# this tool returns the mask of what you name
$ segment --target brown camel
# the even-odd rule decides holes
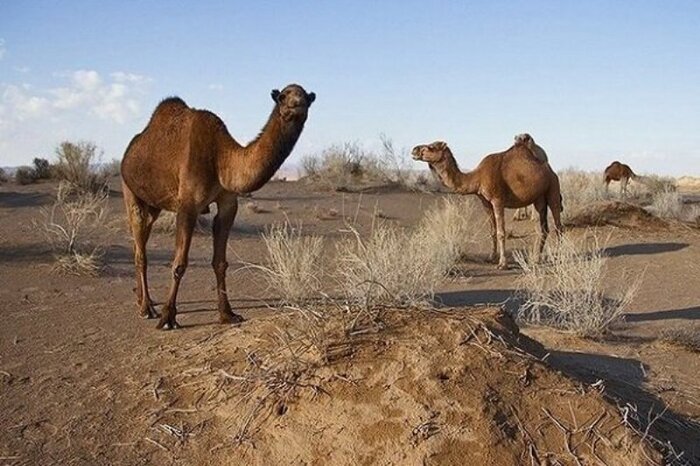
[[[130,142],[121,165],[125,205],[134,240],[134,253],[137,282],[138,301],[141,315],[150,319],[157,316],[148,291],[146,246],[153,224],[162,209],[177,212],[175,253],[172,269],[173,274],[169,296],[162,310],[157,328],[177,328],[176,313],[177,292],[188,263],[188,254],[197,216],[208,209],[211,203],[217,203],[217,212],[213,224],[213,268],[216,276],[218,305],[221,323],[238,323],[244,319],[233,313],[227,295],[225,276],[228,265],[226,258],[228,235],[237,212],[237,196],[259,189],[269,180],[289,155],[303,130],[309,107],[315,99],[315,94],[306,92],[301,86],[292,84],[281,90],[273,90],[271,95],[275,105],[267,122],[258,137],[246,146],[241,146],[229,133],[224,123],[213,113],[188,107],[183,100],[176,97],[166,99],[157,106],[146,128]]]
[[[612,181],[620,181],[620,196],[624,198],[627,193],[627,184],[631,178],[636,178],[637,176],[628,165],[620,163],[619,161],[614,161],[605,169],[604,174],[606,193],[608,192],[609,184]]]
[[[560,215],[562,209],[558,176],[552,170],[548,164],[541,161],[524,145],[515,145],[504,152],[487,155],[474,170],[465,173],[461,172],[451,151],[445,142],[439,141],[426,145],[419,145],[413,148],[412,155],[415,160],[425,161],[446,187],[459,194],[476,194],[486,209],[490,217],[492,246],[491,260],[495,260],[498,249],[498,269],[507,268],[505,253],[505,227],[504,208],[518,208],[533,204],[539,215],[540,222],[539,249],[541,254],[548,234],[547,205],[551,209],[557,234],[561,233],[562,229]]]
[[[518,146],[522,145],[528,147],[537,158],[543,162],[548,162],[548,158],[546,152],[537,144],[529,133],[522,133],[514,136],[514,145]],[[514,210],[513,221],[519,221],[532,218],[531,210],[530,210],[528,206]]]

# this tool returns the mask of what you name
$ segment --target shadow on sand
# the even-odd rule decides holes
[[[44,193],[30,192],[32,193],[12,192],[0,192],[0,207],[5,208],[11,208],[34,207],[45,205],[50,203],[52,198],[50,195]]]
[[[514,290],[500,289],[485,289],[483,290],[470,290],[447,292],[439,293],[435,295],[435,301],[440,305],[449,307],[488,306],[502,306],[509,314],[514,315],[521,303]]]
[[[636,322],[655,321],[673,319],[700,320],[700,306],[693,307],[682,309],[676,309],[643,313],[626,314],[624,319],[628,322]]]
[[[644,389],[643,385],[646,379],[644,366],[639,360],[595,354],[560,351],[552,351],[547,359],[548,365],[589,386],[602,380],[604,388],[602,394],[608,401],[617,406],[633,427],[642,433],[647,432],[650,438],[655,439],[654,443],[666,453],[667,464],[700,464],[700,424],[681,415],[668,408],[664,401]],[[676,454],[684,453],[681,460],[676,459]]]
[[[616,257],[630,255],[647,255],[678,251],[686,248],[690,245],[687,243],[682,243],[671,242],[667,243],[638,243],[615,246],[604,249],[603,254],[608,257]]]

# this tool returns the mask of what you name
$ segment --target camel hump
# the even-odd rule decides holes
[[[176,96],[172,96],[164,99],[157,105],[152,115],[151,120],[152,121],[161,117],[170,118],[177,115],[180,115],[189,109],[189,107],[184,100]]]

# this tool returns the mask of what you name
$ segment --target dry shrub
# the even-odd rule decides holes
[[[117,159],[112,159],[111,161],[106,163],[102,165],[101,170],[107,177],[113,177],[120,176],[121,172],[121,161]]]
[[[83,141],[76,143],[63,141],[56,150],[57,161],[53,169],[56,178],[70,183],[74,186],[84,191],[95,193],[106,190],[109,174],[102,170],[96,169],[102,156],[101,150],[99,153],[96,145],[91,142]]]
[[[26,166],[22,166],[17,168],[14,174],[14,178],[16,183],[20,185],[26,185],[31,184],[36,182],[37,180],[34,170],[30,167]]]
[[[317,296],[321,286],[321,261],[323,249],[323,237],[304,235],[301,225],[294,226],[287,223],[270,227],[262,236],[267,251],[268,259],[268,265],[248,265],[262,272],[270,287],[281,294],[282,300],[286,305],[297,305]]]
[[[634,181],[642,184],[651,195],[655,195],[659,193],[673,191],[677,191],[677,183],[675,179],[671,177],[667,177],[651,174],[653,175],[645,175],[634,178]]]
[[[447,198],[443,203],[427,213],[415,230],[407,230],[384,223],[374,226],[368,237],[364,238],[355,229],[349,228],[354,237],[339,244],[340,278],[342,293],[351,301],[364,304],[366,308],[376,304],[386,304],[404,306],[420,306],[431,300],[440,281],[452,270],[459,258],[469,253],[484,225],[484,216],[472,201],[459,197]]]
[[[582,336],[591,337],[599,336],[607,332],[612,324],[619,320],[636,293],[641,280],[629,280],[612,296],[606,296],[604,287],[605,279],[605,258],[596,236],[575,240],[566,234],[558,241],[548,242],[545,249],[546,260],[539,261],[535,254],[529,254],[522,251],[515,251],[515,260],[522,269],[522,273],[517,281],[519,295],[523,302],[517,316],[520,320],[530,324],[548,326],[576,333]]]
[[[372,181],[382,181],[382,176],[378,161],[374,155],[367,152],[357,143],[347,143],[331,146],[322,151],[320,155],[310,155],[302,158],[302,165],[305,175],[325,188],[334,189],[346,189],[352,185]]]
[[[562,197],[565,208],[562,214],[562,220],[566,222],[577,215],[582,208],[594,202],[606,199],[605,185],[601,174],[593,172],[587,172],[571,168],[558,172]]]
[[[440,261],[445,264],[445,271],[449,272],[457,261],[472,254],[475,246],[486,231],[486,223],[489,219],[484,215],[484,210],[474,197],[458,196],[451,196],[445,198],[436,208],[429,210],[421,221],[418,228],[418,234],[424,237],[425,244],[432,245],[433,252],[445,256]]]
[[[433,298],[436,286],[444,276],[444,265],[441,261],[443,255],[431,256],[420,236],[412,232],[385,224],[381,224],[374,227],[368,238],[363,238],[355,229],[351,228],[354,238],[339,243],[340,281],[343,294],[352,302],[362,303],[367,309],[375,304],[420,305]]]
[[[668,219],[682,219],[682,214],[684,210],[683,202],[681,194],[674,189],[666,189],[655,193],[652,198],[652,204],[646,209],[658,217]]]
[[[338,190],[351,190],[358,185],[371,184],[381,184],[408,187],[414,182],[410,167],[410,158],[407,151],[395,149],[392,139],[380,134],[381,150],[377,153],[366,150],[358,143],[347,143],[331,146],[318,154],[308,155],[301,159],[302,169],[305,176],[323,188]]]
[[[3,168],[0,167],[0,183],[5,183],[9,181],[9,178],[6,172]]]
[[[176,231],[176,221],[177,215],[175,212],[167,211],[163,211],[153,225],[152,231],[156,233],[167,234],[174,234]],[[197,217],[194,232],[196,234],[207,235],[211,233],[213,224],[212,215],[208,214],[202,214]]]
[[[64,181],[58,185],[56,200],[50,208],[42,209],[40,226],[53,250],[56,258],[55,270],[78,275],[93,275],[100,271],[103,252],[104,233],[101,228],[105,225],[107,214],[107,194],[103,192],[94,193],[83,191],[76,191],[74,186]]]
[[[50,179],[52,175],[52,168],[48,160],[41,158],[33,158],[34,171],[34,175],[35,179],[39,180]]]

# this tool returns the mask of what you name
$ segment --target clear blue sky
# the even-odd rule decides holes
[[[700,1],[521,1],[446,2],[278,1],[223,2],[126,1],[0,1],[0,166],[27,163],[35,156],[49,156],[62,139],[89,139],[104,147],[106,159],[120,158],[132,135],[142,129],[156,103],[165,96],[179,95],[192,106],[211,109],[223,118],[234,137],[244,144],[256,135],[271,109],[270,90],[295,81],[318,94],[303,135],[290,161],[334,143],[355,140],[372,148],[384,132],[400,147],[441,139],[448,141],[464,169],[473,166],[482,155],[509,147],[515,133],[527,131],[546,149],[555,168],[601,169],[614,158],[628,162],[638,172],[700,175]]]

